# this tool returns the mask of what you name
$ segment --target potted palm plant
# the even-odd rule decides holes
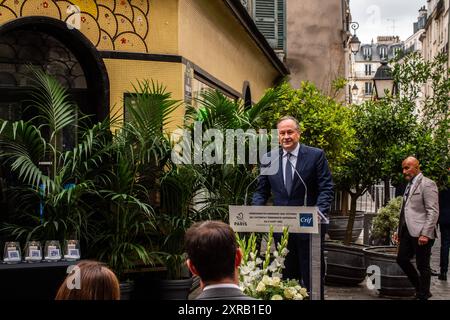
[[[158,197],[161,179],[170,156],[170,147],[169,142],[163,131],[163,127],[167,124],[168,118],[178,105],[176,101],[171,99],[164,87],[156,83],[146,80],[137,82],[125,103],[127,117],[125,121],[115,133],[109,151],[109,165],[97,174],[101,187],[98,192],[99,196],[98,209],[99,217],[96,222],[97,230],[93,247],[98,258],[107,262],[116,272],[121,280],[132,279],[130,271],[139,267],[152,266],[163,263],[155,246],[156,240],[151,238],[157,231],[159,201]],[[130,281],[124,281],[122,287],[130,287]]]

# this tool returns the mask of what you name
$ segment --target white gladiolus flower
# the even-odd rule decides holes
[[[289,252],[290,251],[286,248],[283,248],[281,252],[282,257],[283,256],[286,256]]]
[[[276,271],[278,267],[276,266],[276,262],[274,261],[269,265],[268,269],[269,271],[274,272]]]
[[[254,252],[250,252],[250,258],[251,260],[255,260],[256,256]]]
[[[262,259],[260,259],[259,257],[255,259],[257,260],[255,261],[256,265],[258,265],[262,263],[263,262]]]
[[[274,251],[273,254],[274,257],[278,257],[279,255],[278,251]]]
[[[283,300],[283,297],[281,295],[275,294],[277,295],[273,295],[271,298],[271,300]]]
[[[241,265],[240,272],[242,275],[246,275],[250,273],[251,269],[249,266],[242,266]]]
[[[272,275],[274,278],[282,278],[282,274],[278,272],[273,272]]]

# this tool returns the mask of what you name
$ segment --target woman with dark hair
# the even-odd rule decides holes
[[[75,272],[68,275],[58,290],[55,300],[120,300],[120,289],[119,282],[116,276],[105,264],[95,261],[84,260],[78,263],[75,267]]]

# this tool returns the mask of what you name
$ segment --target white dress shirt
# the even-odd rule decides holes
[[[220,284],[208,285],[203,288],[203,291],[211,289],[220,288],[233,288],[241,290],[241,288],[235,284],[229,283],[223,283],[225,284]]]

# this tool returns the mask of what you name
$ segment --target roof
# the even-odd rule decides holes
[[[278,57],[262,33],[258,29],[254,21],[245,8],[242,4],[240,0],[223,0],[233,13],[239,22],[243,25],[247,32],[257,45],[262,51],[276,69],[284,76],[288,75],[290,73],[287,67]]]
[[[394,58],[394,48],[399,48],[404,49],[404,45],[403,42],[399,42],[401,43],[383,44],[376,43],[370,44],[361,44],[360,50],[358,52],[355,57],[355,61],[358,62],[379,62],[383,60],[380,55],[380,51],[379,48],[383,47],[387,47],[387,60],[390,60]],[[371,50],[371,55],[369,56],[364,56],[364,48],[365,48],[370,46]]]

